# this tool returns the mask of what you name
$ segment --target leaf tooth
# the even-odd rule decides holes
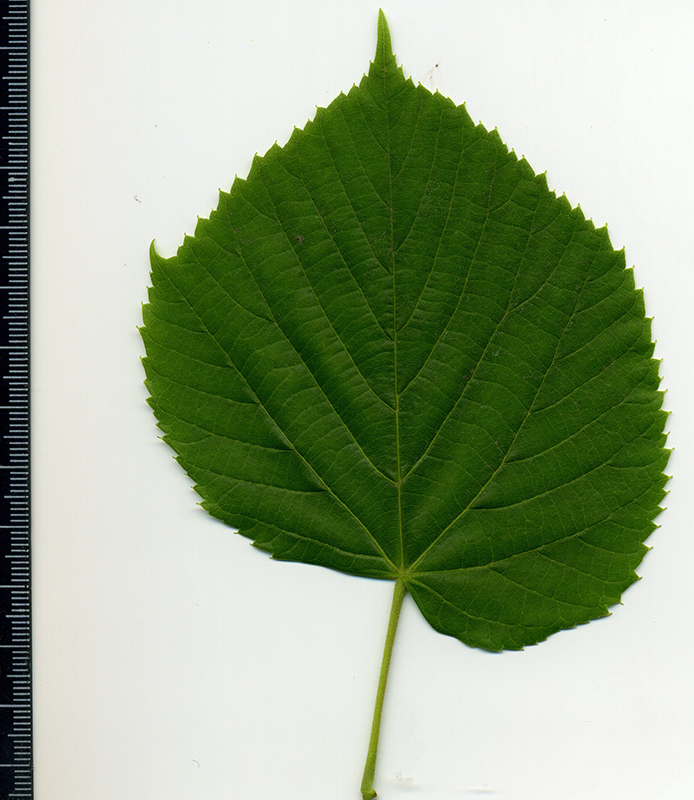
[[[514,148],[509,146],[502,138],[497,126],[495,126],[493,130],[489,134],[491,138],[495,138],[502,149],[518,163],[524,166],[531,167],[523,154],[519,156]]]
[[[495,127],[487,133],[490,140],[499,145],[503,146],[507,151],[511,155],[517,160],[518,160],[514,150],[508,150],[505,145],[500,135],[497,127]]]
[[[316,106],[316,112],[314,116],[313,122],[319,122],[323,120],[327,113],[327,108],[320,106]],[[309,122],[306,127],[312,123]]]
[[[529,182],[535,180],[535,173],[531,165],[528,161],[524,155],[517,159],[518,165],[523,172],[523,178]],[[509,154],[517,158],[516,154],[513,149]]]
[[[575,217],[583,222],[588,222],[583,211],[580,203],[571,209],[570,215]]]
[[[183,243],[179,249],[179,253],[183,248],[191,248],[195,241],[195,236],[192,236],[186,233],[183,238]]]
[[[540,173],[536,173],[534,179],[537,184],[541,187],[549,191],[551,195],[555,195],[553,191],[549,190],[547,179],[547,174],[546,170]]]
[[[248,181],[244,178],[236,175],[234,179],[230,188],[229,197],[237,195],[241,191],[241,187]]]
[[[198,238],[202,237],[205,233],[206,228],[210,218],[198,216],[195,228],[195,234],[194,238]]]
[[[588,223],[592,225],[597,234],[603,236],[607,247],[611,248],[617,256],[620,262],[621,266],[627,269],[626,264],[626,256],[624,246],[620,249],[614,248],[611,241],[608,225],[607,222],[596,228],[592,219],[588,219]]]
[[[252,160],[251,166],[248,173],[247,181],[250,181],[259,177],[262,165],[263,159],[258,153],[255,153]]]
[[[262,157],[256,153],[254,157],[254,163],[257,158],[257,168],[258,172],[262,168],[279,160],[282,149],[276,139],[273,144],[268,149]]]
[[[460,112],[463,117],[463,123],[466,127],[468,124],[472,124],[472,120],[467,110],[466,103],[462,103],[457,105],[453,103],[454,107]]]
[[[302,129],[299,128],[295,125],[293,128],[289,138],[287,144],[292,143],[295,139],[296,137],[302,133]],[[304,127],[308,127],[308,125]]]
[[[564,213],[571,213],[572,207],[565,193],[563,193],[556,198],[558,202],[561,206]]]

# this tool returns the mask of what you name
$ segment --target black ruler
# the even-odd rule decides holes
[[[0,27],[0,68],[2,79],[0,90],[0,114],[2,137],[0,145],[0,235],[2,262],[0,269],[0,420],[3,437],[0,446],[0,657],[0,798],[33,798],[32,748],[30,560],[29,497],[29,229],[28,221],[29,169],[29,0],[0,0],[2,15]]]

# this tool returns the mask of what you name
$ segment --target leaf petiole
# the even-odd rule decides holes
[[[363,800],[371,800],[377,796],[373,786],[382,712],[387,680],[395,635],[402,605],[406,590],[404,580],[400,578],[396,580],[389,622],[384,649],[372,725],[368,751],[361,787]]]

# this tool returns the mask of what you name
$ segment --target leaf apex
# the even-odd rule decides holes
[[[391,58],[393,57],[389,27],[383,10],[379,7],[378,18],[378,37],[377,52],[378,54],[379,48],[381,48],[385,56]]]
[[[392,77],[397,71],[397,64],[392,49],[391,38],[388,24],[382,9],[379,8],[377,42],[376,52],[369,73],[370,77],[377,77],[381,78]]]

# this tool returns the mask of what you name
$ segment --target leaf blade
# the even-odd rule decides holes
[[[385,17],[380,13],[377,55],[359,86],[338,97],[281,148],[275,145],[227,195],[171,260],[152,254],[154,288],[145,315],[146,366],[153,408],[180,462],[195,482],[206,509],[280,559],[306,561],[358,575],[403,580],[431,626],[472,645],[492,649],[517,648],[540,641],[555,631],[604,615],[633,581],[664,492],[664,411],[643,297],[606,234],[549,189],[545,179],[507,149],[496,132],[474,125],[464,108],[405,79],[393,56]]]

